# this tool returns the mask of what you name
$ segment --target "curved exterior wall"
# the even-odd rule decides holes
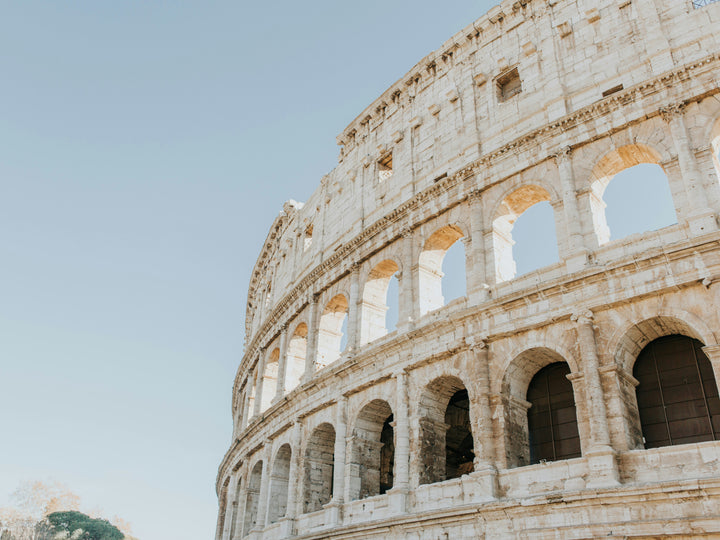
[[[720,441],[644,449],[632,367],[641,349],[655,338],[676,333],[700,340],[720,382],[720,229],[720,164],[720,2],[696,8],[690,0],[524,0],[502,3],[449,40],[385,92],[338,136],[339,163],[305,204],[289,201],[275,220],[253,272],[248,295],[245,351],[233,387],[234,440],[221,464],[216,482],[220,506],[216,539],[271,538],[573,538],[720,534]],[[541,367],[558,360],[569,365],[581,450],[580,457],[528,465],[526,395],[530,380]],[[639,163],[656,163],[666,171],[678,224],[609,242],[601,195],[613,175]],[[560,262],[516,278],[511,248],[512,223],[528,206],[549,200],[554,213]],[[435,460],[431,432],[444,444],[447,419],[437,414],[454,390],[467,389],[474,455],[473,471],[450,480],[432,482]],[[468,294],[444,306],[440,288],[442,256],[455,240],[464,243]],[[392,412],[393,488],[380,495],[367,490],[374,477],[366,457],[378,451],[381,422]],[[384,334],[384,286],[395,271],[400,278],[398,330]],[[339,352],[341,315],[347,311],[346,346]]]

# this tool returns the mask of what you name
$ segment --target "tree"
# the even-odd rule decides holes
[[[106,520],[97,518],[92,518],[78,511],[67,511],[63,512],[55,512],[50,514],[45,518],[49,526],[48,531],[52,538],[57,538],[61,534],[60,538],[70,538],[80,540],[122,540],[124,537],[123,533],[116,527]]]

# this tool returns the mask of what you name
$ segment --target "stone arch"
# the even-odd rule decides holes
[[[420,395],[418,410],[420,434],[420,455],[423,462],[420,466],[419,484],[428,484],[458,477],[473,471],[474,458],[473,437],[471,425],[469,400],[467,388],[461,379],[455,376],[444,375],[433,380],[425,386]]]
[[[216,534],[216,538],[221,538],[223,534],[225,526],[226,515],[228,511],[227,505],[228,501],[228,495],[230,478],[229,476],[225,478],[220,491],[218,520]]]
[[[430,235],[423,246],[419,258],[419,304],[420,314],[423,315],[431,311],[441,308],[445,303],[442,291],[442,280],[443,276],[442,267],[443,261],[447,252],[455,243],[466,235],[458,224],[450,224],[442,227]]]
[[[656,316],[629,321],[615,332],[608,343],[608,350],[612,352],[615,363],[626,373],[632,373],[634,363],[641,350],[653,340],[667,335],[678,334],[687,336],[698,340],[707,345],[717,343],[716,336],[702,319],[692,313],[678,309],[665,309],[657,311]]]
[[[634,364],[633,375],[638,382],[635,394],[642,431],[644,448],[652,448],[716,440],[720,440],[720,403],[717,383],[711,362],[704,352],[702,341],[678,333],[654,339],[642,349]]]
[[[338,360],[341,352],[341,346],[343,334],[342,329],[348,313],[348,301],[346,296],[342,293],[334,296],[327,302],[321,314],[318,331],[318,348],[316,364],[316,369],[320,369]]]
[[[256,525],[258,512],[261,485],[262,481],[263,467],[263,461],[259,460],[253,465],[248,479],[246,497],[245,510],[244,514],[245,518],[243,528],[242,537],[247,536]]]
[[[607,224],[605,212],[606,205],[603,196],[607,187],[616,175],[623,171],[641,164],[652,164],[663,168],[663,173],[667,176],[663,167],[663,155],[656,149],[646,144],[638,143],[632,143],[615,148],[611,150],[598,160],[590,173],[589,184],[590,207],[595,234],[599,245],[602,245],[610,241],[610,230]]]
[[[527,394],[531,381],[542,369],[551,364],[562,363],[567,364],[571,373],[577,373],[577,365],[572,358],[563,356],[555,349],[546,346],[528,348],[514,357],[507,367],[502,379],[501,392],[503,407],[504,440],[506,464],[509,469],[530,464],[530,447],[528,417],[528,410],[532,404],[527,399]],[[576,396],[574,402],[579,402]]]
[[[270,493],[268,511],[268,523],[274,523],[285,516],[287,511],[288,491],[289,486],[290,466],[292,455],[292,451],[290,445],[286,443],[280,447],[275,456],[270,476]]]
[[[304,373],[307,355],[308,327],[305,322],[300,322],[295,327],[288,341],[286,355],[285,392],[289,392],[298,386]]]
[[[321,510],[333,497],[334,452],[336,433],[334,427],[329,423],[323,423],[314,428],[305,448],[305,453],[303,477],[303,512],[307,513]]]
[[[394,446],[393,412],[388,402],[381,399],[374,399],[362,407],[355,420],[352,436],[352,445],[350,454],[349,499],[354,500],[370,497],[384,493],[393,486]]]
[[[553,191],[540,182],[532,182],[512,189],[503,196],[493,213],[492,232],[496,282],[508,281],[514,278],[516,274],[516,265],[513,255],[513,246],[515,242],[512,237],[513,226],[519,217],[531,207],[538,203],[545,202],[551,203],[558,200]]]
[[[363,289],[361,311],[360,344],[364,345],[387,334],[386,315],[389,306],[387,296],[390,283],[400,269],[396,261],[390,259],[386,259],[377,264],[369,273]]]
[[[276,347],[268,354],[263,375],[263,380],[261,402],[261,412],[269,408],[276,393],[279,368],[280,351],[278,347]]]

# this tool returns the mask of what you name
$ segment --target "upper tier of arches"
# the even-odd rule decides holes
[[[589,12],[576,2],[505,2],[461,31],[421,61],[364,110],[337,139],[342,148],[339,165],[321,180],[319,188],[304,204],[288,201],[272,226],[251,277],[246,318],[246,333],[249,345],[288,300],[286,292],[316,281],[338,257],[357,259],[353,247],[360,247],[372,232],[380,235],[401,208],[411,209],[438,189],[438,184],[482,189],[520,174],[568,146],[581,153],[581,146],[607,135],[612,139],[620,126],[649,117],[675,100],[713,92],[711,51],[720,48],[707,10],[690,10],[681,2],[663,0],[658,7],[658,22],[633,25],[634,5],[609,2],[595,3]],[[678,152],[663,129],[637,127],[639,144],[645,142],[657,154],[640,162],[663,162]],[[600,244],[608,240],[597,198],[607,174],[591,191],[593,222],[581,223],[587,230],[596,227]],[[714,119],[702,117],[703,126],[689,125],[689,141],[694,149],[708,148]],[[572,159],[578,183],[588,181],[601,156]],[[647,43],[664,42],[673,55],[648,64]],[[567,197],[567,186],[545,186],[548,204]],[[501,87],[517,73],[520,92],[504,95]],[[482,178],[467,182],[467,167],[483,170]],[[587,58],[593,57],[594,73],[585,77]],[[618,36],[641,34],[629,46]],[[504,276],[512,275],[512,266],[500,266]],[[554,28],[551,40],[540,28]],[[622,147],[622,141],[614,141],[610,150]],[[676,31],[691,26],[696,32]],[[561,52],[562,64],[555,62]]]

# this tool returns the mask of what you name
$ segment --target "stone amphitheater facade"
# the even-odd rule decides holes
[[[499,4],[426,57],[371,104],[338,137],[339,163],[304,205],[289,200],[273,223],[252,274],[248,295],[245,351],[233,385],[234,439],[219,468],[217,540],[299,538],[358,539],[720,537],[720,407],[716,381],[720,381],[720,162],[720,3],[683,0],[517,0]],[[643,163],[659,164],[668,179],[678,223],[611,242],[602,197],[606,186],[621,170]],[[527,274],[514,275],[512,224],[527,208],[548,200],[554,214],[559,262]],[[442,294],[442,261],[448,249],[459,240],[465,248],[466,296],[445,304]],[[386,331],[387,288],[393,274],[399,278],[399,319],[396,330]]]

